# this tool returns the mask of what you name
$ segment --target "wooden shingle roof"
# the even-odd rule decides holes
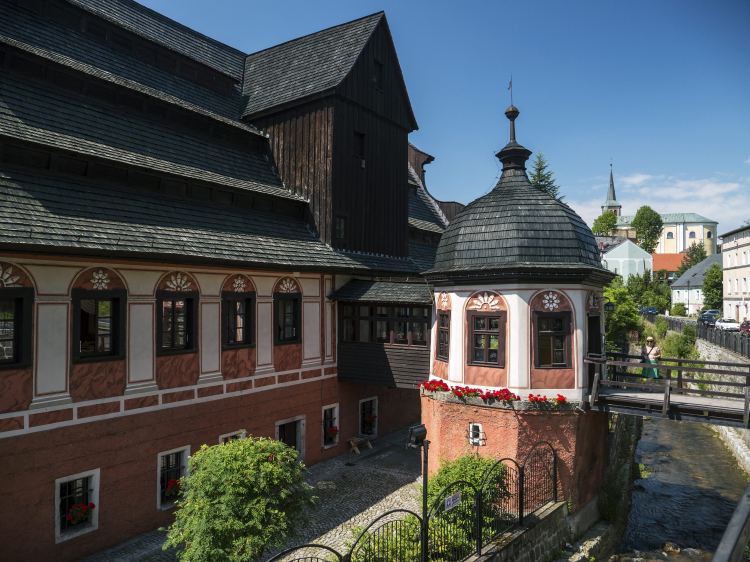
[[[245,67],[243,95],[247,100],[242,111],[243,118],[283,104],[335,88],[346,76],[383,16],[383,11],[374,14],[275,46],[247,56]]]
[[[524,169],[512,168],[504,171],[496,187],[488,194],[474,201],[455,217],[444,233],[437,251],[435,267],[426,274],[496,270],[523,267],[548,270],[571,268],[589,268],[603,271],[598,248],[590,229],[576,213],[567,205],[536,189],[531,185]]]
[[[340,301],[371,302],[415,304],[429,304],[432,300],[432,292],[429,286],[424,282],[396,282],[376,281],[355,279],[350,281],[331,295],[330,299]]]
[[[419,269],[412,260],[338,252],[321,242],[302,221],[271,214],[207,205],[178,198],[169,198],[52,178],[47,176],[0,169],[0,248],[18,251],[59,251],[128,257],[169,259],[205,263],[223,263],[282,268],[304,268],[352,273],[386,273],[410,275]]]
[[[429,195],[423,187],[411,165],[408,165],[409,178],[408,183],[416,189],[414,194],[410,189],[408,200],[408,221],[410,227],[426,231],[438,233],[442,233],[445,229],[446,224]]]

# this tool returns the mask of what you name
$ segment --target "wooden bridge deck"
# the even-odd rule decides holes
[[[750,428],[750,365],[721,362],[662,358],[662,365],[648,365],[659,370],[661,378],[652,384],[643,384],[644,377],[636,372],[628,372],[624,368],[639,369],[645,366],[641,363],[618,360],[585,360],[596,365],[596,371],[590,397],[591,407],[603,411],[642,416],[662,417],[674,420],[687,421],[742,428]],[[694,372],[703,377],[708,374],[723,375],[724,380],[697,379],[689,378]],[[613,353],[616,359],[640,358]],[[728,367],[744,369],[742,371],[728,370]],[[663,365],[671,361],[676,365]],[[701,384],[701,389],[695,387],[696,383]],[[726,380],[728,375],[734,380]]]

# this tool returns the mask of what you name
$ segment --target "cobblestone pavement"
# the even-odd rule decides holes
[[[372,450],[360,448],[361,454],[348,453],[320,463],[310,468],[307,480],[314,489],[314,494],[320,499],[312,515],[315,522],[287,546],[312,542],[332,547],[345,554],[344,542],[352,542],[352,529],[359,526],[365,526],[378,516],[392,509],[409,509],[418,513],[421,507],[418,496],[421,477],[421,450],[406,450],[407,432],[406,428],[372,442]],[[165,532],[153,531],[94,555],[85,558],[80,562],[175,562],[176,558],[173,551],[162,551],[161,547],[165,539]]]

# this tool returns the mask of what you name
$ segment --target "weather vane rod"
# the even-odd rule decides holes
[[[510,90],[511,100],[511,106],[513,105],[513,101],[512,82],[512,76],[511,74],[510,84],[509,82],[508,90]]]

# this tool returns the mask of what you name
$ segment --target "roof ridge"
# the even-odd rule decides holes
[[[245,58],[246,60],[251,57],[272,49],[273,49],[322,33],[340,27],[346,26],[377,15],[383,16],[385,12],[381,10],[380,12],[373,13],[353,20],[336,25],[305,35],[274,45],[273,45],[261,50],[246,54]]]

